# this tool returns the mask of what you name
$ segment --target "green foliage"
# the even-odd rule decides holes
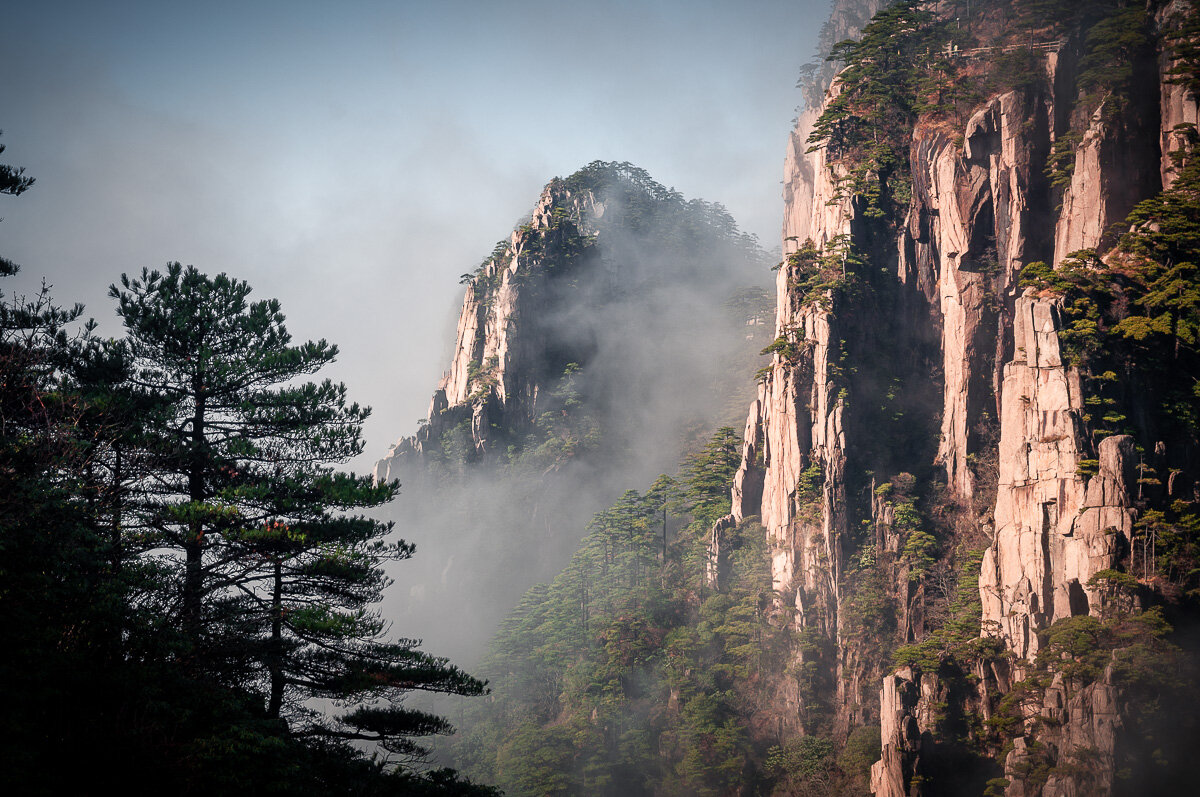
[[[985,84],[994,94],[1015,90],[1033,91],[1046,83],[1046,69],[1043,54],[1020,46],[1015,48],[996,53],[988,62]]]
[[[343,386],[295,379],[318,369],[337,351],[323,342],[291,346],[277,302],[248,303],[246,284],[173,266],[164,274],[148,271],[116,292],[130,336],[121,341],[95,339],[90,323],[74,338],[66,329],[82,312],[57,309],[44,291],[32,302],[0,305],[0,596],[14,631],[0,676],[15,690],[0,736],[9,786],[25,794],[94,791],[290,794],[345,790],[353,793],[489,794],[446,772],[421,776],[370,760],[347,741],[367,738],[404,755],[419,751],[412,738],[448,730],[445,720],[390,702],[411,689],[477,694],[484,685],[406,641],[381,640],[382,621],[367,608],[384,585],[380,562],[409,556],[412,547],[380,539],[389,527],[345,512],[387,501],[395,489],[325,467],[358,451],[363,410],[346,403]],[[366,702],[338,717],[317,715],[302,705],[311,696]],[[71,748],[76,766],[63,769],[57,755]],[[132,771],[113,763],[136,759]]]
[[[781,361],[789,362],[795,359],[798,353],[796,346],[786,336],[782,335],[760,351],[760,355],[771,355],[778,354]]]
[[[940,55],[948,36],[923,0],[901,0],[880,11],[863,30],[859,41],[843,41],[833,48],[828,59],[844,62],[845,66],[838,76],[838,90],[815,123],[808,142],[815,148],[826,146],[829,165],[840,164],[848,170],[841,189],[861,200],[866,217],[894,220],[897,209],[907,206],[912,186],[907,150],[916,115],[950,102],[955,88],[954,67]]]
[[[1055,622],[1044,634],[1044,644],[1039,653],[1042,663],[1067,677],[1091,682],[1101,673],[1111,656],[1111,647],[1104,645],[1102,639],[1106,630],[1100,620],[1093,616],[1082,615],[1063,618]]]
[[[800,306],[816,305],[828,311],[833,309],[834,302],[852,294],[856,286],[856,273],[864,267],[865,261],[855,249],[849,236],[843,235],[834,238],[824,250],[820,250],[809,239],[795,252],[789,254],[781,265],[785,267],[790,295],[798,298]],[[793,362],[799,351],[793,349],[785,359]]]
[[[824,504],[823,494],[825,481],[823,470],[819,462],[813,462],[801,472],[796,485],[795,498],[797,509],[797,517],[805,522],[815,525],[820,525]]]
[[[575,750],[573,735],[569,728],[561,727],[544,728],[532,722],[522,723],[500,748],[497,755],[497,775],[501,786],[506,792],[514,794],[565,795],[576,793],[571,775],[574,768]]]
[[[644,493],[631,491],[594,518],[576,555],[551,584],[533,587],[503,623],[483,665],[496,691],[491,703],[474,707],[454,749],[458,762],[473,776],[492,779],[516,793],[647,793],[657,790],[716,795],[741,787],[755,759],[762,760],[747,734],[746,718],[773,668],[782,670],[788,632],[768,620],[771,588],[763,528],[750,520],[723,532],[728,573],[719,592],[710,588],[707,547],[714,521],[729,512],[729,486],[740,459],[740,441],[732,429],[722,429],[682,465],[680,478],[661,477]]]
[[[1126,432],[1133,402],[1158,404],[1152,411],[1185,437],[1194,440],[1200,427],[1196,409],[1200,383],[1193,375],[1200,364],[1200,276],[1197,272],[1200,248],[1200,163],[1190,154],[1196,150],[1194,131],[1183,130],[1181,148],[1171,154],[1177,165],[1174,183],[1157,196],[1139,203],[1127,218],[1115,251],[1102,259],[1094,249],[1073,253],[1053,270],[1044,263],[1029,263],[1022,275],[1022,285],[1062,296],[1063,326],[1058,338],[1067,362],[1081,368],[1089,382],[1089,408],[1085,418],[1098,436]],[[1139,7],[1092,3],[1083,18],[1088,30],[1088,55],[1081,66],[1080,89],[1097,93],[1112,92],[1117,105],[1130,90],[1131,64],[1146,54],[1146,13]],[[1048,173],[1059,183],[1069,180],[1070,149],[1075,145],[1073,133],[1061,138],[1047,164]],[[1122,395],[1122,385],[1135,369],[1146,388],[1143,396]],[[1186,49],[1188,36],[1176,40]]]
[[[1154,57],[1149,27],[1151,20],[1144,7],[1115,0],[1020,0],[1016,5],[1016,15],[1020,21],[1018,29],[1025,38],[1049,42],[1077,35],[1084,43],[1075,84],[1081,100],[1082,118],[1089,117],[1106,97],[1110,98],[1108,112],[1113,113],[1132,99],[1137,65]]]
[[[1133,310],[1116,325],[1115,331],[1142,344],[1159,339],[1175,361],[1185,352],[1195,355],[1200,331],[1200,191],[1200,160],[1190,156],[1179,170],[1174,183],[1156,197],[1138,204],[1127,219],[1132,229],[1122,237],[1118,248],[1128,259],[1122,265],[1128,269],[1133,284]]]
[[[1200,168],[1194,158],[1182,170],[1176,183],[1156,198],[1139,204],[1127,219],[1133,229],[1121,238],[1116,252],[1103,261],[1093,249],[1074,253],[1053,270],[1043,263],[1030,263],[1022,273],[1022,285],[1062,297],[1063,325],[1058,337],[1066,362],[1081,368],[1090,386],[1086,419],[1099,437],[1126,431],[1128,399],[1122,398],[1119,374],[1138,369],[1148,377],[1159,414],[1193,440],[1200,428],[1194,400],[1200,384],[1190,367],[1200,361],[1197,336],[1200,331],[1200,276],[1192,262],[1200,246]]]
[[[1169,20],[1169,26],[1164,37],[1171,56],[1176,62],[1168,72],[1170,82],[1186,87],[1193,98],[1200,93],[1200,18],[1194,13],[1196,8],[1192,5],[1190,14],[1185,11],[1178,13],[1174,19]]]
[[[856,727],[850,734],[838,758],[838,764],[844,773],[858,776],[864,779],[869,778],[870,769],[873,763],[880,759],[882,745],[879,726],[871,725]]]
[[[893,638],[896,624],[894,600],[889,594],[885,567],[871,559],[864,561],[860,558],[857,566],[850,569],[846,576],[845,600],[841,609],[845,624],[845,636],[853,640],[864,649],[878,654],[881,659],[886,658],[890,642]]]
[[[1195,667],[1183,650],[1168,639],[1172,631],[1161,606],[1138,611],[1130,597],[1140,584],[1128,574],[1117,570],[1103,570],[1090,579],[1089,586],[1101,593],[1102,612],[1063,618],[1039,634],[1041,645],[1033,671],[1000,701],[988,726],[1003,738],[1023,735],[1029,739],[1025,718],[1036,715],[1044,690],[1055,674],[1062,677],[1067,696],[1108,675],[1122,696],[1124,719],[1131,735],[1118,749],[1118,768],[1129,773],[1135,770],[1155,788],[1176,789],[1166,764],[1174,757],[1190,755],[1189,739],[1194,731],[1194,717],[1181,718],[1171,707],[1195,702],[1194,677],[1188,672]],[[1095,770],[1094,762],[1086,750],[1055,758],[1035,737],[1019,771],[1025,777],[1045,779],[1052,774],[1082,778],[1084,783]],[[1038,724],[1047,721],[1038,717],[1034,724],[1035,736]]]
[[[1117,683],[1130,689],[1161,688],[1172,686],[1173,674],[1178,671],[1179,648],[1165,639],[1173,629],[1164,619],[1162,608],[1156,606],[1144,611],[1112,611],[1103,619],[1090,615],[1061,618],[1039,636],[1042,642],[1037,661],[1038,667],[1046,671],[1058,673],[1082,686],[1098,679],[1111,662]]]
[[[999,648],[986,636],[981,637],[982,603],[979,595],[978,580],[984,550],[968,551],[960,561],[954,594],[949,609],[947,620],[920,642],[898,648],[893,655],[894,666],[913,666],[927,672],[937,672],[947,665],[961,668],[968,661],[980,658],[990,658],[999,655]]]
[[[1146,58],[1151,52],[1151,41],[1148,30],[1149,18],[1144,7],[1136,5],[1121,6],[1113,2],[1114,7],[1088,28],[1085,39],[1084,54],[1080,61],[1077,82],[1085,107],[1094,109],[1106,95],[1113,97],[1112,112],[1129,100],[1134,83],[1134,62]]]
[[[26,176],[24,167],[16,167],[6,164],[0,164],[0,194],[15,196],[22,194],[34,184],[35,178]],[[6,146],[0,143],[0,153],[5,152]]]
[[[722,205],[701,200],[684,200],[679,192],[665,187],[653,180],[645,170],[627,162],[594,161],[560,182],[575,196],[590,192],[599,199],[621,209],[620,222],[633,235],[647,234],[663,236],[667,243],[680,246],[684,251],[706,259],[719,252],[759,259],[758,240],[752,235],[739,232],[733,218]]]
[[[908,577],[910,581],[918,581],[922,580],[935,560],[938,543],[933,535],[921,529],[916,529],[909,534],[904,544],[901,558],[909,567],[909,573]]]
[[[532,468],[544,473],[564,467],[573,459],[585,456],[599,449],[603,441],[603,431],[596,410],[585,401],[581,391],[581,367],[573,362],[567,364],[560,377],[540,403],[544,409],[538,416],[513,463],[514,468]]]
[[[1069,131],[1055,139],[1045,165],[1044,171],[1049,180],[1052,189],[1063,189],[1070,185],[1074,173],[1075,163],[1075,153],[1082,139],[1082,135],[1075,131]],[[1044,263],[1038,263],[1039,269],[1029,272],[1029,276],[1033,280],[1035,272],[1044,277],[1046,267]]]
[[[828,786],[831,779],[834,762],[835,745],[831,739],[814,736],[805,736],[782,747],[775,747],[768,751],[764,767],[765,773],[773,779],[776,789],[789,793],[797,793],[803,789],[812,789],[819,786]]]
[[[1193,599],[1200,597],[1200,509],[1195,502],[1176,500],[1167,507],[1160,509],[1147,509],[1138,518],[1131,541],[1130,565],[1132,569],[1148,581],[1159,580],[1165,587],[1182,592],[1184,596]]]
[[[741,460],[741,438],[731,427],[723,427],[717,431],[700,452],[686,461],[683,468],[687,507],[697,519],[706,522],[713,522],[729,512],[730,504],[729,489]]]
[[[908,569],[908,579],[912,582],[919,582],[924,580],[930,568],[936,560],[940,545],[938,540],[926,527],[926,521],[917,507],[916,478],[910,473],[901,473],[896,475],[892,482],[883,483],[876,488],[875,495],[880,498],[884,498],[892,510],[892,530],[901,536],[901,560]]]

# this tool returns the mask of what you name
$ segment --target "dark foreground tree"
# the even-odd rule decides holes
[[[362,451],[361,427],[370,410],[348,403],[344,384],[299,381],[333,360],[338,349],[324,340],[293,345],[277,300],[250,302],[250,286],[223,274],[212,277],[174,262],[163,272],[146,270],[110,289],[126,327],[132,391],[165,403],[166,411],[151,413],[140,437],[149,471],[134,490],[137,539],[157,547],[153,555],[175,567],[163,620],[179,631],[178,660],[194,674],[259,694],[265,719],[282,722],[290,736],[374,741],[400,755],[421,752],[411,738],[449,730],[446,721],[400,704],[410,689],[480,695],[485,685],[441,659],[422,653],[413,640],[386,641],[384,621],[371,609],[387,583],[382,563],[411,556],[412,545],[386,540],[392,525],[352,513],[390,501],[398,487],[330,469]],[[310,708],[311,697],[353,702],[354,710],[335,716]]]
[[[393,496],[396,487],[332,472],[327,465],[357,454],[364,410],[346,405],[341,385],[295,385],[293,377],[313,372],[337,353],[325,343],[291,347],[276,303],[247,304],[248,287],[223,276],[213,279],[177,267],[122,284],[130,340],[103,341],[75,325],[83,309],[55,306],[45,285],[32,299],[0,296],[0,616],[5,620],[5,651],[0,666],[6,697],[0,717],[0,765],[6,793],[29,795],[90,794],[225,794],[492,795],[446,770],[420,774],[352,745],[352,740],[376,740],[386,749],[414,753],[412,737],[447,729],[444,720],[393,703],[411,688],[478,694],[484,685],[404,640],[385,642],[380,620],[367,609],[384,585],[380,562],[412,554],[411,546],[383,541],[389,527],[340,513],[377,504]],[[306,696],[370,702],[343,718],[322,719],[304,709]],[[20,168],[0,164],[0,195],[17,196],[34,183]],[[15,275],[18,266],[0,257],[0,277]]]

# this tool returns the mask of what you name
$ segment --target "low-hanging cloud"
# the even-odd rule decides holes
[[[742,287],[767,281],[771,272],[762,254],[719,208],[674,198],[645,203],[645,196],[601,195],[605,212],[595,223],[599,253],[561,277],[547,279],[541,287],[536,318],[521,318],[521,334],[542,341],[543,366],[552,371],[572,359],[582,367],[572,379],[583,408],[604,432],[600,447],[539,473],[494,458],[456,475],[432,472],[415,462],[392,464],[406,486],[390,511],[404,538],[417,544],[419,567],[410,562],[395,569],[396,586],[385,603],[385,613],[408,632],[425,639],[427,649],[469,665],[479,657],[499,621],[533,582],[550,580],[574,552],[591,516],[629,489],[645,489],[658,473],[673,472],[682,454],[724,423],[740,427],[753,386],[749,371],[762,340],[746,338],[747,312],[731,310],[728,300]],[[553,372],[541,376],[543,394],[555,384]]]

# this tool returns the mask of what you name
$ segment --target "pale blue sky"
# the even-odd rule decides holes
[[[531,207],[544,183],[596,159],[631,161],[689,197],[720,202],[768,247],[776,246],[781,213],[780,184],[785,142],[801,94],[794,86],[801,65],[811,59],[828,0],[517,2],[72,2],[9,3],[0,28],[0,124],[5,162],[26,167],[38,184],[21,198],[0,197],[0,253],[22,264],[23,274],[0,288],[27,292],[46,276],[61,304],[83,301],[108,334],[120,334],[104,289],[121,274],[176,260],[247,279],[260,297],[279,297],[296,338],[324,337],[340,345],[342,356],[330,375],[348,383],[352,398],[376,408],[357,469],[368,469],[396,437],[413,431],[446,360],[461,294],[457,276],[475,266]]]

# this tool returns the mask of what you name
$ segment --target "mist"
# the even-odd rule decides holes
[[[601,192],[602,216],[591,221],[596,250],[566,274],[550,274],[543,286],[527,275],[523,290],[538,293],[532,306],[524,305],[515,345],[526,353],[518,364],[538,389],[531,418],[505,417],[506,438],[525,450],[515,458],[495,452],[450,469],[427,447],[453,431],[437,427],[422,456],[403,455],[388,462],[388,476],[402,481],[401,497],[388,510],[405,540],[417,544],[419,567],[405,562],[393,569],[396,582],[383,608],[399,627],[423,639],[428,649],[469,666],[479,660],[498,624],[532,584],[551,580],[576,550],[590,518],[628,490],[643,490],[661,473],[673,473],[682,456],[699,448],[720,425],[740,429],[755,388],[753,373],[773,330],[769,257],[718,207],[672,199],[646,203],[644,197]],[[545,468],[530,468],[518,457],[534,444],[519,440],[539,414],[565,412],[550,394],[555,385],[569,384],[571,403],[598,432],[601,443]],[[555,380],[566,362],[580,366],[568,382]],[[696,225],[697,214],[712,225]]]
[[[340,347],[340,359],[320,375],[346,382],[351,399],[372,407],[363,454],[343,466],[363,473],[427,413],[430,394],[448,360],[462,288],[458,281],[525,214],[547,180],[596,159],[631,161],[683,195],[719,202],[769,249],[779,236],[779,174],[793,108],[802,101],[794,82],[800,65],[811,58],[828,1],[596,3],[356,2],[337,7],[273,2],[180,5],[123,0],[99,5],[68,0],[8,8],[0,53],[3,161],[26,169],[37,183],[20,198],[3,197],[2,254],[23,266],[6,284],[9,294],[33,294],[44,278],[58,304],[84,303],[102,336],[122,334],[106,289],[121,275],[178,261],[248,281],[256,298],[279,298],[295,340],[326,338]],[[399,565],[384,610],[396,635],[424,637],[435,654],[477,655],[488,627],[528,582],[549,577],[582,533],[586,519],[612,496],[674,466],[681,430],[696,440],[714,404],[740,429],[744,407],[726,397],[699,404],[724,349],[707,339],[710,315],[715,298],[736,282],[765,282],[771,275],[762,269],[705,292],[666,278],[642,285],[637,311],[616,303],[575,319],[554,319],[561,329],[629,330],[629,336],[599,335],[584,385],[606,414],[630,416],[617,430],[627,466],[612,474],[599,463],[554,475],[573,495],[522,494],[519,515],[537,519],[539,533],[502,540],[491,521],[434,523],[416,506],[420,485],[407,478],[394,507],[398,535],[418,542],[417,558]],[[467,584],[461,550],[488,553],[508,572]],[[467,486],[474,505],[509,513],[482,483]],[[466,596],[457,604],[438,599],[449,592]],[[686,421],[666,424],[673,406]]]
[[[83,302],[106,334],[120,334],[105,290],[122,274],[177,261],[247,280],[259,296],[280,298],[296,339],[327,337],[343,352],[329,375],[347,382],[355,399],[375,409],[366,429],[369,451],[349,465],[361,472],[426,411],[430,387],[439,376],[460,290],[457,277],[518,219],[547,180],[597,158],[636,162],[665,184],[727,205],[747,230],[770,242],[778,235],[778,182],[798,66],[809,57],[827,2],[685,3],[352,3],[334,8],[273,2],[188,5],[120,1],[112,3],[46,2],[8,8],[0,55],[5,161],[25,167],[38,183],[0,211],[5,255],[24,267],[10,290],[29,293],[46,277],[61,303]]]

